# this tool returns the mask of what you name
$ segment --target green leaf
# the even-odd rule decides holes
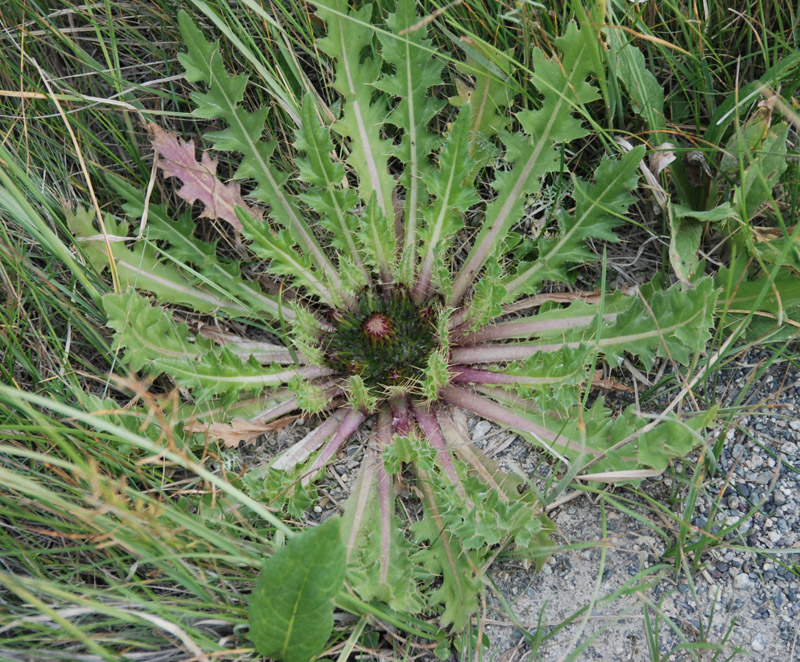
[[[424,495],[425,515],[422,519],[411,526],[420,542],[427,542],[428,546],[421,548],[414,559],[435,575],[441,575],[441,584],[428,600],[430,605],[443,605],[444,609],[439,621],[444,628],[450,625],[457,631],[464,628],[469,618],[478,608],[478,596],[483,585],[473,569],[481,564],[476,562],[477,552],[465,550],[456,536],[446,530],[446,524],[443,518],[442,507],[437,501],[433,488],[434,482],[427,472],[418,468],[417,473],[420,479],[418,484]]]
[[[673,209],[669,209],[670,242],[669,247],[669,260],[674,272],[681,283],[687,287],[692,287],[691,280],[693,274],[697,271],[699,264],[698,252],[705,224],[689,218],[679,218]]]
[[[244,359],[226,346],[197,356],[195,360],[160,357],[154,360],[154,365],[174,378],[179,385],[194,389],[204,397],[220,394],[234,396],[243,393],[259,393],[265,388],[288,383],[299,374],[309,377],[328,374],[332,371],[313,367],[296,367],[277,366],[270,368],[265,367],[253,357]]]
[[[441,84],[442,62],[432,54],[432,43],[427,37],[427,27],[416,25],[418,21],[413,0],[401,0],[397,5],[397,11],[387,17],[387,26],[393,34],[380,33],[378,37],[382,46],[382,57],[393,69],[392,74],[385,74],[375,83],[375,87],[397,99],[386,121],[402,130],[402,138],[395,154],[406,166],[400,178],[406,192],[404,206],[404,237],[399,279],[410,284],[416,261],[418,215],[425,202],[425,193],[421,183],[422,174],[431,168],[427,157],[437,149],[442,139],[427,127],[444,102],[429,95],[430,88]]]
[[[292,538],[286,545],[265,561],[255,589],[249,598],[248,613],[250,628],[249,637],[262,655],[287,662],[310,662],[323,650],[333,630],[333,599],[344,585],[346,562],[345,548],[341,540],[339,518],[333,518]]]
[[[320,215],[320,226],[330,233],[331,245],[341,253],[348,256],[362,272],[364,282],[369,279],[360,256],[355,234],[360,223],[352,213],[358,198],[356,191],[342,186],[345,179],[344,163],[333,159],[334,148],[329,129],[318,122],[312,97],[308,95],[304,100],[302,108],[303,125],[295,134],[295,148],[305,154],[295,159],[301,178],[311,186],[298,197]]]
[[[471,87],[458,79],[456,81],[457,95],[450,97],[450,104],[459,107],[469,102],[474,108],[470,121],[470,132],[479,136],[472,146],[472,156],[484,163],[492,155],[492,150],[486,148],[492,144],[488,139],[497,135],[506,128],[511,116],[502,110],[512,105],[509,81],[511,74],[511,58],[499,54],[486,44],[472,40],[460,44],[467,54],[466,61],[457,63],[456,68],[460,73],[471,78],[475,82]]]
[[[664,90],[658,80],[648,67],[640,50],[630,42],[622,30],[611,27],[604,31],[608,39],[610,50],[615,62],[615,75],[623,83],[628,93],[632,111],[646,120],[647,126],[650,130],[659,130],[665,128],[664,103]]]
[[[434,200],[423,209],[423,222],[419,233],[422,243],[422,260],[414,295],[420,300],[429,294],[432,275],[440,270],[443,262],[442,247],[450,245],[452,238],[464,225],[463,213],[480,199],[470,180],[474,163],[470,155],[469,122],[472,108],[468,104],[463,106],[441,149],[438,170],[426,170],[425,181],[429,193]]]
[[[719,304],[725,314],[725,326],[737,326],[744,317],[752,311],[753,315],[746,330],[745,337],[759,342],[788,340],[796,338],[798,325],[800,327],[800,281],[795,274],[782,270],[772,278],[765,276],[747,278],[748,262],[743,256],[731,262],[730,267],[722,267],[716,277],[716,284],[724,288],[723,295]]]
[[[264,293],[257,283],[245,281],[241,276],[240,262],[230,262],[218,257],[216,242],[204,242],[195,236],[195,225],[189,211],[176,219],[171,219],[164,204],[149,204],[145,234],[148,240],[168,243],[168,247],[162,252],[165,261],[195,266],[200,279],[226,293],[228,298],[256,312],[266,312],[274,316],[278,314],[278,303],[276,299]],[[123,208],[130,219],[141,219],[144,214],[145,191],[134,187],[119,177],[108,175],[110,184],[124,199]]]
[[[539,255],[534,263],[522,263],[506,284],[507,293],[514,296],[537,291],[540,284],[545,280],[568,281],[567,266],[595,259],[594,254],[587,249],[585,242],[589,237],[613,242],[618,239],[613,231],[623,220],[628,208],[634,201],[631,193],[638,181],[638,166],[644,154],[644,146],[638,146],[618,159],[604,158],[595,174],[595,184],[589,185],[575,177],[573,196],[576,202],[575,213],[569,214],[560,208],[556,213],[560,231],[554,238],[541,238],[538,243]]]
[[[208,42],[186,13],[182,11],[178,15],[180,31],[188,51],[177,56],[186,71],[187,79],[193,82],[204,82],[207,86],[207,93],[196,92],[191,95],[196,107],[192,114],[205,119],[218,119],[228,124],[226,128],[206,135],[217,151],[237,151],[243,156],[234,176],[238,179],[252,178],[258,183],[251,196],[271,206],[270,217],[290,232],[293,239],[321,272],[334,291],[341,289],[341,282],[337,272],[320,246],[296,205],[285,189],[287,175],[278,171],[270,162],[276,143],[262,140],[268,109],[260,109],[251,113],[240,107],[248,81],[247,75],[230,75],[223,64],[218,42]]]
[[[638,298],[631,298],[632,305],[629,310],[618,316],[613,326],[602,330],[601,337],[596,340],[596,347],[605,354],[606,360],[613,365],[619,365],[626,353],[637,357],[649,368],[657,355],[687,365],[693,354],[703,351],[711,337],[714,309],[718,293],[711,278],[703,278],[692,291],[685,291],[677,286],[664,291],[651,283],[641,286]]]
[[[509,170],[499,173],[494,184],[498,197],[487,206],[485,220],[453,285],[447,304],[454,306],[458,304],[473,282],[490,254],[500,249],[511,226],[518,221],[524,208],[526,197],[541,189],[541,178],[548,173],[559,170],[560,154],[555,146],[584,136],[587,132],[572,113],[598,98],[598,91],[585,80],[593,72],[592,58],[586,57],[593,45],[590,41],[597,38],[587,30],[579,30],[574,23],[570,23],[564,36],[555,40],[563,53],[563,58],[547,59],[540,49],[535,49],[533,55],[534,72],[533,83],[543,96],[540,109],[521,111],[517,116],[525,133],[505,134],[501,138],[506,150],[506,159],[512,166]]]
[[[328,35],[317,42],[322,51],[336,60],[334,87],[344,98],[342,117],[334,124],[334,130],[350,141],[350,153],[347,160],[357,174],[360,198],[367,201],[374,193],[378,209],[388,217],[393,217],[392,192],[396,183],[388,168],[388,159],[393,151],[390,141],[380,137],[380,130],[388,111],[383,98],[373,103],[374,86],[380,74],[379,61],[370,54],[363,55],[373,47],[374,30],[371,26],[372,4],[366,4],[360,9],[348,10],[348,3],[343,0],[316,1],[317,15],[327,23]]]
[[[743,221],[747,222],[760,211],[762,206],[773,198],[773,190],[788,166],[787,153],[787,142],[790,126],[784,122],[767,128],[759,147],[755,150],[746,152],[744,156],[746,163],[740,183],[734,191],[734,206],[738,211]]]
[[[704,227],[706,222],[727,220],[735,216],[734,210],[729,203],[725,202],[709,210],[699,211],[683,205],[676,205],[669,207],[670,241],[669,252],[670,262],[679,280],[691,288],[691,278],[699,266],[698,252]]]
[[[155,294],[161,303],[174,303],[190,306],[201,312],[223,312],[231,316],[242,317],[253,314],[249,307],[230,298],[222,288],[216,288],[213,283],[196,284],[197,276],[188,269],[165,263],[159,259],[158,252],[153,244],[144,239],[134,240],[130,249],[127,245],[128,224],[117,222],[110,214],[103,221],[112,240],[110,244],[120,283],[123,289],[136,288],[149,291]],[[100,256],[105,254],[103,237],[94,229],[86,212],[77,211],[68,214],[67,219],[71,230],[82,239],[88,259],[97,261],[98,266],[107,262],[107,258],[100,262]]]
[[[145,367],[152,367],[153,360],[168,357],[175,359],[189,358],[211,351],[212,343],[203,337],[190,338],[187,325],[176,323],[168,312],[160,306],[151,306],[148,300],[140,295],[134,289],[122,294],[108,294],[103,297],[103,306],[108,317],[107,325],[115,330],[114,349],[125,348],[124,361],[134,370],[140,370]]]

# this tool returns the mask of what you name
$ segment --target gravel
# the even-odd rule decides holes
[[[602,538],[600,503],[584,495],[552,513],[561,543],[589,543],[589,548],[556,552],[538,574],[517,561],[497,564],[489,572],[525,631],[513,626],[497,595],[491,596],[486,629],[492,645],[487,659],[499,660],[577,660],[652,660],[657,656],[649,651],[645,616],[658,627],[658,660],[712,659],[713,653],[693,658],[686,649],[686,643],[704,642],[723,652],[718,659],[800,661],[800,370],[787,361],[775,361],[762,376],[757,369],[771,356],[767,349],[753,350],[718,375],[714,397],[719,404],[733,406],[739,396],[748,413],[734,419],[735,427],[710,431],[706,439],[725,438],[714,477],[704,476],[706,489],[696,503],[692,524],[713,534],[700,559],[699,570],[688,578],[683,568],[675,572],[674,559],[663,557],[675,537],[665,540],[655,530],[676,530],[674,522],[655,519],[651,511],[631,505],[641,518],[607,507],[607,537]],[[679,514],[684,504],[667,502],[676,489],[669,479],[660,477],[643,482],[642,491]],[[572,616],[575,620],[560,630],[556,627]],[[547,638],[537,645],[531,634]],[[630,498],[630,494],[618,489],[614,494]],[[607,552],[601,566],[601,546]],[[695,466],[698,457],[688,459]]]

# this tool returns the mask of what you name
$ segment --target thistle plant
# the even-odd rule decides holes
[[[566,173],[563,154],[588,134],[587,110],[598,98],[597,36],[570,23],[552,55],[534,49],[530,82],[539,95],[532,107],[516,110],[507,86],[473,60],[447,72],[410,0],[402,0],[376,31],[371,5],[355,11],[334,0],[314,3],[328,33],[317,44],[333,68],[336,119],[328,125],[310,93],[304,98],[292,149],[297,171],[283,172],[274,163],[275,142],[264,138],[268,109],[247,110],[241,106],[249,78],[226,71],[218,50],[183,13],[179,19],[186,50],[178,55],[194,92],[195,117],[215,123],[198,162],[195,144],[151,124],[152,143],[166,184],[213,221],[226,245],[199,239],[191,210],[177,214],[122,180],[115,180],[128,220],[110,215],[105,220],[107,234],[138,239],[109,243],[123,293],[107,295],[103,304],[129,367],[170,376],[188,399],[178,429],[202,442],[210,436],[232,445],[302,416],[312,424],[309,433],[264,468],[253,469],[243,480],[252,494],[297,514],[313,500],[314,483],[353,437],[363,445],[360,474],[343,512],[349,583],[363,597],[413,611],[441,603],[441,623],[461,628],[477,606],[481,569],[497,544],[507,543],[540,560],[550,527],[544,513],[546,497],[529,488],[528,476],[504,473],[476,448],[453,412],[459,409],[508,428],[564,466],[564,479],[616,480],[642,469],[658,472],[698,444],[708,417],[642,419],[632,407],[614,418],[600,396],[587,406],[592,377],[599,360],[617,367],[626,356],[649,368],[658,356],[685,366],[708,342],[716,293],[707,278],[681,288],[648,283],[624,292],[607,291],[571,292],[577,268],[596,259],[587,241],[614,242],[635,198],[644,146],[603,156],[589,177]],[[86,258],[101,264],[106,246],[87,214],[78,212],[71,219],[73,231],[85,237]],[[524,222],[529,205],[548,198],[557,187],[570,193],[555,200],[539,230]],[[237,165],[229,183],[220,180],[214,155],[231,153]],[[399,487],[417,509],[408,527],[395,502]],[[455,76],[460,94],[446,100]]]

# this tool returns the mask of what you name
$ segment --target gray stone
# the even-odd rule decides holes
[[[765,485],[770,483],[772,479],[773,472],[769,471],[761,471],[755,479],[756,484]]]

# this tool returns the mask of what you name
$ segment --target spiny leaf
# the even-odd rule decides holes
[[[358,235],[361,247],[361,253],[366,264],[372,267],[379,275],[383,282],[391,282],[392,278],[391,266],[394,261],[396,249],[396,235],[394,229],[394,216],[387,216],[381,209],[374,194],[369,200],[361,216],[361,225]]]
[[[379,599],[389,605],[391,609],[416,612],[424,607],[414,576],[420,573],[411,560],[414,551],[410,542],[403,534],[402,526],[394,511],[394,497],[391,490],[391,478],[381,466],[382,461],[377,452],[368,449],[356,484],[343,508],[343,531],[348,551],[348,583],[365,600]],[[386,496],[386,503],[381,503],[380,479],[388,482],[382,487]],[[387,512],[382,512],[383,507],[388,508]]]
[[[195,226],[189,211],[174,220],[169,217],[165,205],[150,203],[145,234],[147,239],[169,243],[164,260],[192,265],[197,269],[201,280],[206,280],[225,292],[231,300],[246,304],[254,313],[267,312],[274,316],[278,314],[278,303],[275,298],[264,293],[257,283],[244,281],[240,273],[240,263],[227,261],[217,255],[216,242],[203,242],[195,236]],[[144,213],[144,191],[133,187],[119,177],[109,176],[109,182],[124,200],[123,208],[130,219],[141,219]],[[286,315],[292,317],[292,311],[287,311]]]
[[[539,190],[543,175],[558,170],[560,158],[555,145],[585,136],[586,132],[578,119],[572,116],[573,111],[598,98],[597,90],[585,80],[593,72],[591,60],[584,56],[591,45],[586,41],[596,38],[586,30],[580,30],[571,22],[565,35],[556,40],[563,53],[562,59],[547,59],[538,47],[533,54],[534,71],[533,82],[543,96],[540,109],[520,112],[517,116],[525,132],[512,135],[506,133],[501,137],[506,150],[506,160],[513,165],[510,170],[498,174],[494,184],[497,194],[496,199],[487,207],[485,220],[469,254],[454,283],[448,302],[451,306],[459,303],[490,254],[500,248],[511,225],[519,220],[527,196]]]
[[[712,423],[717,410],[715,406],[707,411],[680,421],[674,416],[667,417],[662,423],[640,436],[636,444],[638,452],[637,459],[638,465],[651,468],[660,472],[666,470],[671,460],[684,458],[702,442],[702,431]],[[615,421],[615,426],[619,431],[614,433],[614,437],[624,434],[630,435],[632,431],[641,426],[641,420],[634,407],[629,407],[624,414]]]
[[[429,96],[429,89],[442,83],[441,76],[443,65],[431,52],[433,43],[428,39],[426,26],[415,26],[418,21],[413,0],[401,0],[397,5],[397,11],[387,17],[387,27],[393,34],[380,33],[378,37],[382,46],[382,58],[395,69],[392,74],[385,74],[375,83],[375,87],[396,98],[396,103],[385,120],[402,130],[402,138],[395,155],[406,165],[399,182],[405,187],[403,251],[399,279],[410,284],[416,260],[418,215],[426,200],[424,188],[420,184],[423,173],[429,169],[428,156],[438,148],[441,138],[428,129],[430,122],[443,105],[442,101]]]
[[[450,381],[450,373],[447,360],[438,352],[434,352],[428,358],[428,363],[424,370],[424,377],[421,384],[423,397],[428,401],[436,400],[440,389],[448,385]]]
[[[572,462],[579,461],[581,465],[593,461],[591,472],[634,470],[642,467],[642,460],[646,458],[646,466],[663,472],[669,460],[684,457],[688,449],[696,446],[698,433],[713,420],[713,411],[693,418],[690,424],[680,421],[673,413],[662,418],[668,425],[663,431],[657,426],[637,434],[651,421],[641,417],[634,406],[627,408],[623,416],[615,417],[599,397],[589,409],[580,404],[565,412],[553,413],[539,408],[513,394],[493,388],[482,388],[481,392],[501,405],[508,412],[529,424],[549,432],[550,437],[532,434],[524,429],[524,423],[516,426],[522,436],[538,447],[544,447],[552,454],[557,454]],[[664,440],[666,435],[673,435],[667,444]]]
[[[458,347],[451,352],[450,362],[457,365],[476,363],[506,362],[524,359],[537,353],[558,351],[565,348],[575,349],[584,344],[602,353],[612,365],[618,365],[626,354],[639,357],[648,368],[656,356],[667,357],[686,365],[692,353],[702,351],[710,337],[715,302],[718,294],[711,279],[703,278],[694,290],[684,291],[678,287],[662,290],[651,283],[641,287],[638,297],[618,298],[616,304],[625,306],[606,316],[598,338],[589,332],[597,328],[596,324],[582,322],[571,327],[562,326],[560,330],[561,339],[557,342],[482,344]]]
[[[134,371],[152,365],[153,360],[168,357],[175,359],[189,358],[211,351],[212,345],[210,341],[202,337],[192,338],[195,342],[191,342],[187,325],[176,323],[165,309],[159,306],[151,306],[149,301],[132,289],[122,294],[108,294],[103,297],[103,305],[108,319],[106,324],[115,330],[114,349],[125,348],[124,360]]]
[[[499,375],[508,375],[511,379],[507,387],[525,398],[553,405],[558,402],[560,407],[577,404],[576,391],[564,387],[575,387],[586,381],[587,375],[586,366],[590,358],[590,346],[581,344],[576,347],[566,347],[553,352],[537,352],[522,362],[494,372]]]
[[[644,154],[644,146],[638,146],[618,159],[604,158],[595,174],[595,184],[588,185],[577,178],[573,178],[576,207],[574,214],[568,214],[563,210],[557,211],[560,232],[556,238],[543,238],[539,240],[539,256],[533,264],[523,263],[506,284],[507,293],[515,296],[537,290],[540,283],[545,280],[568,281],[566,266],[594,259],[594,255],[586,248],[585,241],[590,238],[617,241],[613,229],[620,224],[633,200],[631,193],[638,181],[638,166]]]
[[[470,157],[469,122],[471,111],[470,105],[466,104],[461,110],[457,119],[442,146],[437,170],[426,170],[424,176],[428,192],[433,199],[433,203],[425,207],[422,215],[424,222],[418,230],[424,247],[418,279],[415,289],[415,296],[420,300],[429,295],[432,274],[438,270],[433,263],[441,253],[441,245],[449,244],[452,238],[463,226],[463,213],[478,201],[477,191],[469,180],[474,162]]]
[[[316,0],[317,15],[327,23],[328,35],[317,43],[322,51],[336,60],[334,87],[343,97],[345,102],[342,116],[334,126],[334,130],[350,141],[350,153],[347,160],[359,177],[359,196],[366,201],[374,194],[378,209],[387,217],[393,215],[392,194],[395,182],[388,169],[388,158],[393,152],[390,141],[380,138],[380,128],[386,117],[388,110],[383,99],[372,102],[374,86],[380,74],[378,60],[370,54],[364,56],[365,51],[372,47],[374,32],[371,26],[372,4],[366,4],[359,10],[348,10],[348,3],[343,0]]]
[[[266,225],[250,218],[240,211],[239,216],[242,223],[244,236],[253,242],[250,247],[256,255],[265,259],[270,272],[278,277],[291,276],[293,284],[299,285],[318,296],[327,303],[333,303],[337,300],[324,283],[322,274],[317,271],[310,257],[295,248],[295,243],[288,230],[273,231]]]
[[[712,278],[701,279],[694,290],[684,291],[678,287],[662,290],[654,288],[653,283],[640,287],[641,299],[637,298],[629,311],[618,316],[613,327],[602,332],[602,337],[597,340],[597,346],[611,364],[620,364],[625,353],[636,356],[649,368],[656,356],[669,358],[682,364],[687,364],[692,354],[703,351],[710,338],[715,304],[718,293],[714,288]]]
[[[377,401],[375,395],[372,394],[365,384],[363,379],[358,375],[351,375],[348,379],[346,386],[348,401],[352,409],[360,411],[373,412],[376,408]]]
[[[126,224],[117,222],[110,215],[105,218],[105,227],[114,240],[110,244],[115,259],[118,278],[123,288],[137,288],[154,293],[161,303],[172,303],[190,306],[201,312],[224,312],[230,316],[250,316],[251,310],[225,294],[223,289],[196,285],[197,278],[188,270],[180,269],[172,264],[167,264],[159,259],[155,247],[144,240],[137,241],[129,249],[126,245],[128,230]],[[103,238],[95,230],[86,213],[75,212],[66,214],[68,225],[77,236],[85,240],[90,259],[97,260],[100,266],[108,261],[99,262],[101,252],[105,255]]]
[[[276,366],[272,368],[266,368],[253,357],[246,360],[226,347],[207,352],[193,360],[159,358],[154,361],[155,366],[175,379],[178,384],[187,388],[195,389],[204,397],[221,394],[232,396],[244,393],[258,393],[267,387],[288,383],[297,375],[304,375],[308,377],[323,376],[333,371],[314,367],[296,367]]]
[[[249,637],[262,655],[288,662],[308,662],[322,651],[333,630],[333,599],[343,587],[346,566],[345,549],[341,539],[339,518],[333,518],[292,538],[286,545],[265,561],[254,592],[250,596],[248,608],[250,628]]]
[[[191,95],[196,105],[193,115],[206,119],[220,119],[228,125],[225,129],[207,134],[215,149],[222,151],[236,151],[242,154],[242,160],[235,174],[238,179],[253,178],[258,184],[250,195],[270,205],[270,217],[290,231],[294,240],[324,274],[332,289],[337,290],[341,288],[339,276],[284,187],[287,177],[269,163],[276,144],[264,142],[262,138],[268,109],[260,109],[251,113],[240,107],[248,79],[246,75],[230,75],[224,67],[217,42],[209,43],[184,11],[178,15],[180,28],[187,51],[178,56],[191,82],[203,82],[208,86],[206,93],[196,92]]]
[[[443,605],[444,609],[439,621],[443,627],[451,626],[457,630],[463,629],[468,619],[478,609],[478,597],[482,584],[472,568],[477,567],[474,551],[465,551],[455,536],[446,530],[446,524],[442,515],[442,508],[437,502],[433,487],[432,477],[426,471],[418,470],[419,484],[424,496],[425,516],[411,527],[420,542],[427,542],[428,546],[417,553],[415,560],[436,576],[441,576],[441,586],[430,596],[429,605]]]
[[[507,290],[503,283],[503,270],[496,256],[490,256],[486,263],[483,276],[476,282],[473,288],[473,297],[469,304],[469,318],[470,328],[474,330],[483,327],[496,318],[501,316],[503,311],[502,304],[507,300]]]
[[[302,179],[310,184],[309,188],[298,197],[320,215],[320,225],[330,232],[332,246],[350,258],[361,270],[367,282],[368,276],[359,255],[355,234],[359,224],[352,212],[358,197],[356,191],[342,186],[345,179],[344,164],[333,158],[334,146],[327,128],[319,124],[315,112],[312,98],[309,94],[304,100],[302,110],[303,125],[296,133],[294,147],[305,154],[295,159]]]

